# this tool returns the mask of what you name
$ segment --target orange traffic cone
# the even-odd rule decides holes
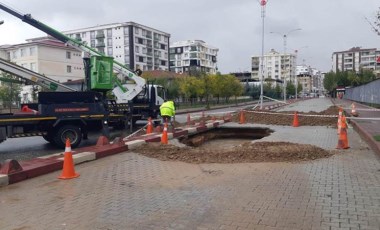
[[[161,143],[164,144],[168,144],[168,136],[167,131],[168,127],[167,122],[165,122],[163,132],[161,138]]]
[[[148,118],[148,123],[147,127],[146,134],[149,134],[153,132],[153,128],[152,121],[151,117]]]
[[[76,173],[74,167],[74,163],[72,155],[71,148],[70,140],[68,138],[66,141],[66,144],[64,156],[63,170],[61,176],[57,178],[62,179],[70,179],[75,178],[80,176],[80,175]]]
[[[294,114],[293,125],[293,127],[299,127],[298,115],[297,110]]]
[[[348,149],[349,147],[347,135],[347,127],[346,120],[345,116],[342,116],[341,123],[341,130],[338,141],[337,149]]]
[[[244,112],[242,109],[240,112],[239,124],[244,124],[245,123],[245,119]]]

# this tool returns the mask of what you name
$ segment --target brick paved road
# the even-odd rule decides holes
[[[59,173],[54,173],[0,188],[0,229],[23,229],[46,229],[50,230],[61,229],[180,229],[380,229],[380,162],[356,133],[349,130],[349,137],[351,148],[330,158],[307,162],[290,163],[208,164],[195,165],[176,162],[165,162],[148,158],[129,152],[76,166],[76,170],[82,175],[78,179],[64,181],[56,179]],[[335,129],[318,129],[318,136],[327,135],[328,139],[337,138]],[[289,131],[278,128],[277,138],[285,138],[289,136]],[[294,136],[303,133],[302,129],[293,128]],[[324,139],[320,138],[320,145],[332,146]]]

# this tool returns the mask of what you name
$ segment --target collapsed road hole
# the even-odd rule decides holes
[[[302,144],[286,142],[254,141],[253,140],[262,138],[271,134],[273,130],[266,128],[227,128],[223,127],[201,133],[195,134],[185,138],[169,140],[169,144],[154,143],[154,142],[147,143],[133,150],[135,152],[145,156],[165,161],[179,161],[198,164],[203,163],[233,163],[268,162],[288,162],[314,160],[321,158],[331,157],[334,153],[309,144]]]
[[[270,135],[274,131],[268,128],[257,127],[235,128],[223,127],[221,128],[217,128],[182,138],[179,139],[180,143],[182,143],[188,146],[195,147],[199,147],[201,146],[206,147],[205,145],[210,148],[219,148],[217,147],[223,148],[228,147],[235,146],[244,142],[263,138]]]

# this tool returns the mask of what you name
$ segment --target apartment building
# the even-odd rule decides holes
[[[127,22],[123,23],[114,23],[62,32],[72,38],[83,41],[89,46],[108,56],[114,57],[115,60],[126,65],[133,70],[137,69],[146,70],[169,70],[169,50],[170,34],[133,22]]]
[[[354,47],[350,49],[345,51],[334,52],[332,55],[332,68],[333,72],[342,71],[351,71],[358,72],[362,69],[372,70],[376,72],[380,72],[380,63],[377,63],[377,58],[380,57],[380,50],[373,48],[366,49],[359,47]]]
[[[298,84],[302,85],[303,91],[302,89],[301,94],[308,94],[313,93],[320,94],[324,91],[323,82],[324,74],[316,68],[313,68],[304,64],[302,65],[298,65],[296,68],[296,72],[297,80]]]
[[[218,69],[217,68],[217,56],[219,49],[208,44],[201,40],[188,40],[184,41],[180,41],[170,44],[170,67],[171,71],[178,73],[189,73],[192,71],[199,71],[204,72],[210,74],[216,74]]]
[[[35,40],[27,40],[27,43],[12,45],[6,45],[0,46],[0,57],[23,67],[42,74],[51,79],[61,82],[75,81],[84,78],[83,60],[79,51],[73,48],[67,46],[63,43],[56,40],[47,38],[45,37],[44,39],[40,38]],[[20,94],[21,99],[21,103],[27,103],[34,102],[33,93],[34,89],[32,85],[27,85],[22,87]]]
[[[82,62],[81,52],[73,48],[67,46],[63,43],[52,39],[46,38],[44,39],[32,40],[27,40],[27,43],[3,46],[0,47],[0,55],[1,57],[18,65],[44,75],[54,80],[61,82],[72,81],[84,78],[83,60]]]
[[[263,81],[271,81],[275,82],[275,84],[283,82],[284,80],[293,82],[295,81],[296,55],[294,54],[282,54],[278,52],[273,49],[271,49],[269,53],[265,54],[263,58],[263,72],[264,76]],[[251,58],[252,64],[252,78],[260,81],[261,76],[260,71],[261,73],[261,56],[254,56]]]

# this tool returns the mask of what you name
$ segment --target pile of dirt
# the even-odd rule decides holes
[[[333,153],[312,145],[304,144],[298,144],[286,142],[244,142],[244,143],[231,149],[221,150],[202,149],[185,146],[186,147],[181,147],[169,144],[167,145],[163,145],[159,143],[147,143],[133,151],[148,157],[155,158],[166,161],[181,161],[189,163],[238,163],[261,162],[288,162],[314,160],[316,159],[330,157]]]
[[[269,112],[266,110],[256,110],[254,111],[250,111],[245,112],[245,119],[246,123],[270,124],[275,125],[286,125],[291,126],[293,123],[294,115],[295,111],[286,111],[284,112],[268,111],[272,114],[255,113],[255,111],[263,112]],[[298,118],[300,126],[327,126],[336,128],[337,124],[337,117],[333,117],[303,116],[301,115],[329,115],[338,116],[339,108],[335,106],[332,106],[327,109],[323,111],[319,112],[315,112],[313,111],[305,113],[303,112],[298,112]],[[239,122],[240,118],[238,113],[232,116],[232,122]],[[291,115],[284,115],[289,114]]]

